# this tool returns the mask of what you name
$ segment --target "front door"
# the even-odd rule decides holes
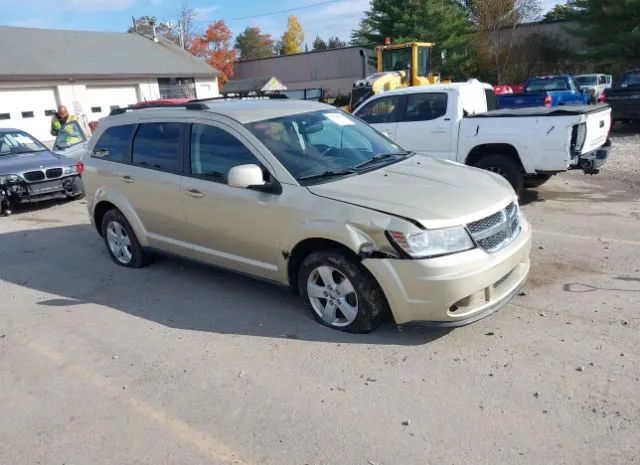
[[[235,166],[253,164],[264,167],[254,151],[240,134],[226,125],[208,122],[192,124],[190,140],[190,163],[181,185],[181,195],[192,244],[191,252],[195,257],[215,264],[271,279],[278,279],[278,245],[287,226],[281,222],[275,221],[285,196],[228,186],[227,181],[229,170]],[[268,172],[264,169],[266,177]]]
[[[408,94],[403,118],[397,125],[395,140],[405,149],[441,158],[449,158],[452,150],[453,120],[454,106],[448,104],[448,93],[436,92]]]

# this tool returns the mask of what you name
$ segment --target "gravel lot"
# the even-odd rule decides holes
[[[172,258],[161,258],[144,270],[125,270],[111,263],[100,239],[88,222],[83,202],[50,204],[0,220],[0,463],[10,465],[41,464],[263,464],[276,465],[575,464],[640,464],[640,141],[627,127],[618,129],[610,161],[596,177],[569,172],[522,196],[523,207],[534,228],[533,266],[525,293],[499,312],[472,325],[451,331],[397,330],[390,322],[371,335],[353,336],[331,331],[311,321],[295,297],[275,285]]]

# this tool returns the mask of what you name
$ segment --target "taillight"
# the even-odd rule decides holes
[[[544,106],[547,107],[551,107],[552,105],[552,100],[551,96],[547,95],[545,98],[544,102]]]
[[[81,176],[83,173],[85,168],[83,162],[81,161],[77,161],[75,165],[78,172]]]
[[[598,102],[602,103],[606,103],[606,94],[603,93],[600,97],[599,96]]]

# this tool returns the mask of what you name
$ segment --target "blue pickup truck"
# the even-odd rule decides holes
[[[503,94],[498,96],[497,103],[498,108],[548,107],[566,105],[584,105],[590,103],[591,99],[590,93],[582,90],[573,77],[566,75],[548,76],[532,77],[525,83],[523,92],[518,94]]]

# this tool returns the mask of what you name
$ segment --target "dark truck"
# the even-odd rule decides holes
[[[612,109],[612,119],[614,123],[618,121],[625,122],[640,122],[640,68],[625,72],[613,87],[605,90],[603,101],[609,104]]]
[[[523,92],[516,94],[502,94],[497,96],[497,107],[500,109],[510,109],[532,107],[548,107],[568,105],[584,105],[590,103],[591,97],[588,92],[583,91],[573,78],[567,75],[555,75],[553,76],[546,76],[532,77],[525,83]]]

